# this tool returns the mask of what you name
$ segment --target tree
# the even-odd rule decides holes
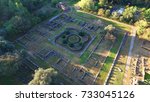
[[[145,34],[146,34],[146,38],[150,39],[150,28],[147,28]]]
[[[123,17],[125,21],[129,23],[131,20],[132,18],[134,22],[135,19],[137,10],[137,7],[131,6],[132,7],[127,7],[123,13]]]
[[[7,38],[17,34],[20,33],[24,33],[30,28],[32,24],[31,25],[31,20],[30,19],[23,16],[16,16],[12,17],[8,22],[6,22],[4,26],[5,26],[6,30],[8,33],[8,37]]]
[[[78,2],[77,5],[78,6],[82,9],[85,10],[90,11],[91,10],[95,10],[95,2],[92,0],[82,0]]]
[[[21,0],[22,4],[31,12],[36,10],[42,7],[43,5],[49,3],[47,2],[55,1],[53,0]]]
[[[149,34],[150,31],[148,22],[145,20],[141,20],[135,23],[137,30],[137,34],[138,36],[143,38],[146,39],[150,37],[150,32]]]
[[[18,70],[21,63],[20,59],[21,59],[20,53],[19,55],[17,51],[16,53],[15,46],[13,45],[14,44],[6,40],[2,37],[0,37],[0,76],[10,76],[14,74],[16,74],[14,73]]]
[[[114,4],[122,4],[126,5],[130,3],[132,5],[139,5],[145,7],[150,7],[150,1],[148,0],[108,0],[108,1],[113,3]]]
[[[108,0],[99,0],[99,4],[102,8],[103,7],[107,4]]]
[[[13,52],[15,48],[13,44],[10,42],[1,37],[0,38],[0,55],[2,55],[8,52]]]
[[[148,22],[144,20],[141,20],[135,23],[135,24],[137,28],[137,34],[139,35],[143,34],[146,29],[148,26]]]
[[[120,16],[119,18],[119,22],[120,20],[121,22],[124,20],[123,16]]]
[[[138,82],[140,86],[141,85],[150,85],[150,79],[145,79],[147,80],[141,81]]]
[[[150,8],[146,10],[145,10],[143,14],[144,18],[149,22],[150,22]]]
[[[54,6],[60,1],[58,0],[51,0],[51,2],[53,5]]]
[[[51,84],[52,80],[52,77],[56,75],[57,75],[57,73],[53,68],[49,68],[44,70],[43,68],[39,68],[39,69],[35,71],[34,77],[33,80],[32,79],[29,83],[29,85],[47,85]]]
[[[105,10],[102,8],[98,10],[98,15],[100,16],[104,16],[105,14]]]
[[[117,13],[116,11],[112,13],[112,18],[116,20],[118,19],[120,15],[119,16],[118,11]]]
[[[112,34],[113,34],[113,33],[116,28],[112,25],[109,25],[107,26],[103,29],[107,31],[107,33]]]
[[[3,76],[10,76],[14,74],[15,74],[15,72],[19,69],[19,65],[20,65],[18,62],[20,59],[18,54],[16,53],[6,53],[8,54],[1,55],[0,64],[0,75]]]
[[[0,0],[0,11],[1,17],[0,15],[0,20],[4,20],[5,21],[11,18],[15,13],[14,10],[15,12],[15,7],[13,1],[11,0]]]
[[[105,16],[107,17],[111,16],[109,15],[111,14],[109,9],[105,11]]]

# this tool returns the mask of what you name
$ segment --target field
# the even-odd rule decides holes
[[[20,79],[25,81],[22,83],[27,83],[32,77],[33,71],[39,67],[45,68],[52,67],[56,69],[59,73],[59,77],[54,84],[81,84],[79,85],[86,84],[104,84],[105,80],[106,80],[114,60],[118,51],[124,35],[125,31],[120,28],[116,28],[115,34],[116,34],[114,41],[106,37],[106,31],[103,29],[110,23],[88,14],[82,14],[82,16],[80,12],[71,11],[73,12],[62,13],[56,16],[49,20],[43,22],[15,41],[17,48],[24,48],[28,55],[24,62],[25,62],[23,66],[27,66],[23,69],[20,70],[23,71],[28,69],[28,73],[25,75],[19,75],[23,77],[28,76],[28,80]],[[27,65],[34,66],[31,68]]]

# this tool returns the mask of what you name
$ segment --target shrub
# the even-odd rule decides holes
[[[29,82],[29,85],[48,85],[52,83],[52,81],[53,77],[57,75],[57,71],[56,71],[52,68],[45,69],[41,68],[37,69],[39,70],[35,70],[34,78]]]
[[[79,46],[82,46],[84,44],[81,42],[80,41]]]
[[[92,1],[94,0],[82,0],[78,2],[77,5],[78,6],[82,9],[88,11],[95,10],[96,9],[95,6],[95,2]]]
[[[15,74],[18,69],[19,69],[19,61],[20,59],[18,54],[16,53],[10,53],[8,54],[2,55],[1,58],[2,59],[0,65],[0,75],[3,76],[9,76]]]
[[[63,40],[63,44],[67,44],[68,42],[65,40]]]
[[[124,20],[123,16],[120,16],[119,19],[119,21],[122,21],[120,22],[124,21]]]
[[[105,16],[108,17],[110,16],[110,10],[109,9],[105,11]]]
[[[67,37],[64,35],[61,37],[64,39]]]
[[[83,37],[84,35],[85,37],[85,32],[80,32],[79,35]]]
[[[113,12],[112,14],[112,18],[116,20],[120,17],[119,16],[118,12]]]
[[[68,31],[65,32],[67,36],[68,35],[71,33]]]
[[[145,20],[141,20],[135,23],[135,24],[137,28],[137,33],[140,37],[142,34],[146,35],[143,33],[146,33],[146,29],[148,28],[148,22]],[[149,35],[149,34],[148,33],[148,35]]]
[[[105,10],[102,8],[98,10],[98,15],[100,16],[104,16],[105,14]]]
[[[59,1],[60,0],[51,0],[52,5],[55,6]]]
[[[124,20],[129,23],[131,20],[132,18],[134,20],[136,16],[135,16],[137,11],[137,7],[132,6],[130,7],[126,7],[125,11],[123,13]]]
[[[72,49],[74,46],[74,44],[69,44],[69,45]]]

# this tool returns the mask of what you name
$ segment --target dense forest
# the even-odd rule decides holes
[[[56,2],[53,0],[53,2],[48,0],[15,0],[1,0],[0,3],[0,15],[1,13],[0,20],[0,24],[1,28],[0,31],[0,35],[5,35],[5,37],[9,39],[11,37],[16,36],[16,34],[24,33],[33,26],[45,19],[51,16],[52,16],[55,11],[50,9],[51,6],[50,3]],[[46,6],[43,11],[42,8],[44,5],[48,5],[46,9]],[[41,11],[40,9],[41,7]]]
[[[111,2],[115,4],[129,4],[130,2],[131,5],[140,6],[146,7],[150,7],[150,1],[148,0],[108,0],[108,2]],[[107,0],[105,0],[105,1],[106,1]]]
[[[21,49],[22,50],[16,50],[15,46],[13,43],[17,37],[24,35],[29,30],[37,24],[53,16],[59,12],[59,10],[54,6],[61,0],[0,0],[0,82],[3,82],[0,84],[3,84],[4,79],[1,77],[6,77],[6,80],[8,80],[7,77],[10,77],[15,74],[19,67],[22,62],[21,59],[23,59],[25,54],[25,51]]]

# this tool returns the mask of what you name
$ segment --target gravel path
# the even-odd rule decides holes
[[[136,35],[136,28],[134,27],[132,27],[132,32],[131,36],[132,38],[131,39],[130,46],[128,54],[128,56],[126,64],[126,68],[125,77],[123,81],[124,82],[128,84],[131,84],[131,82],[127,82],[126,80],[127,79],[125,78],[130,76],[126,75],[126,72],[129,70],[131,62],[132,56],[132,50],[134,46],[134,43]]]

